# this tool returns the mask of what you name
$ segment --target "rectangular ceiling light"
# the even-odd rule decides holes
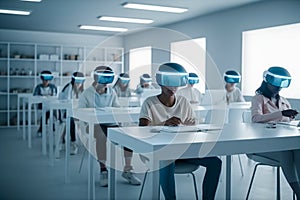
[[[41,2],[43,0],[22,0],[20,1],[29,2]]]
[[[147,24],[153,23],[153,20],[147,19],[132,18],[118,17],[102,16],[101,16],[97,19],[104,21],[122,22],[128,23],[132,23]]]
[[[14,10],[0,9],[0,14],[7,14],[22,15],[30,15],[31,13],[31,11],[24,11],[18,10]]]
[[[129,29],[123,28],[110,27],[96,26],[84,25],[80,25],[79,28],[85,30],[90,30],[105,31],[120,32],[125,32]]]
[[[183,13],[189,10],[185,8],[173,7],[162,6],[154,5],[141,4],[133,3],[127,3],[127,2],[121,5],[126,8],[138,9],[154,11],[166,12],[177,13]]]

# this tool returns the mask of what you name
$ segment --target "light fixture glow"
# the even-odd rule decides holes
[[[110,27],[96,26],[84,25],[80,25],[79,27],[80,29],[89,30],[105,31],[121,32],[125,32],[129,29],[123,28]]]
[[[31,13],[31,11],[24,11],[18,10],[14,10],[0,9],[0,14],[8,14],[23,15],[30,15]]]
[[[43,1],[41,0],[22,0],[20,1],[29,2],[38,2],[36,3]]]
[[[129,18],[121,17],[115,17],[105,16],[101,16],[97,19],[105,21],[107,21],[120,22],[133,23],[148,24],[153,23],[153,20],[147,19]]]
[[[189,10],[185,8],[173,7],[164,6],[152,5],[143,4],[131,3],[125,3],[121,5],[126,8],[138,9],[154,11],[166,12],[177,13],[182,13],[187,11]]]

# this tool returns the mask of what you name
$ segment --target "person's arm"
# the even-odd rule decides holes
[[[238,90],[237,95],[237,102],[245,102],[245,100],[239,88],[237,88],[237,92]]]
[[[37,96],[42,94],[40,94],[40,89],[39,85],[35,87],[33,94],[33,96]]]

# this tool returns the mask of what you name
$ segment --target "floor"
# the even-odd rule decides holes
[[[6,200],[13,199],[40,199],[47,200],[58,199],[65,200],[69,199],[76,200],[87,199],[88,192],[87,183],[87,156],[85,159],[82,168],[81,173],[78,172],[82,156],[84,151],[84,147],[80,146],[78,155],[71,156],[70,163],[70,169],[71,183],[65,184],[64,180],[64,163],[63,152],[60,159],[55,159],[54,166],[50,166],[48,157],[41,154],[41,138],[36,137],[33,133],[32,148],[27,148],[27,144],[22,138],[22,131],[15,128],[0,128],[0,149],[1,165],[0,175],[1,179],[0,184],[0,199]],[[242,165],[244,169],[244,177],[241,174],[237,156],[233,156],[232,183],[232,199],[245,199],[250,180],[254,167],[254,163],[248,159],[245,155],[241,155]],[[276,188],[275,187],[275,178],[276,170],[271,167],[261,167],[258,170],[250,196],[250,199],[275,199]],[[117,199],[138,199],[141,186],[135,186],[129,185],[121,176],[120,171],[117,175]],[[191,176],[183,175],[176,175],[176,179],[177,195],[178,199],[195,199]],[[99,175],[97,163],[95,163],[96,183],[96,199],[107,199],[107,193],[108,189],[99,186],[98,181]],[[292,192],[282,174],[281,175],[281,197],[283,200],[288,199],[292,199]],[[218,188],[216,199],[224,200],[225,192],[225,180],[224,176],[225,168],[223,164],[222,176]],[[139,160],[136,154],[134,158],[135,169],[139,178],[143,179],[144,172],[145,168]],[[201,167],[196,173],[199,196],[201,196],[201,183],[204,171]],[[142,198],[147,200],[147,190]],[[164,199],[162,195],[160,199]]]

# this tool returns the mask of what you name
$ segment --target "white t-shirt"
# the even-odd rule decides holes
[[[145,100],[141,108],[139,119],[143,118],[149,120],[151,126],[159,125],[163,125],[165,121],[169,119],[174,116],[180,118],[182,122],[188,119],[195,119],[195,116],[190,104],[187,99],[181,96],[176,96],[175,102],[173,106],[172,107],[168,107],[162,104],[158,98],[157,96],[151,96]]]
[[[202,95],[198,89],[192,87],[186,86],[186,87],[179,89],[176,94],[178,95],[176,96],[182,96],[188,99],[190,103],[200,104],[202,100]]]
[[[245,100],[239,88],[235,87],[233,91],[229,92],[226,93],[226,97],[227,103],[238,102],[244,102]]]

